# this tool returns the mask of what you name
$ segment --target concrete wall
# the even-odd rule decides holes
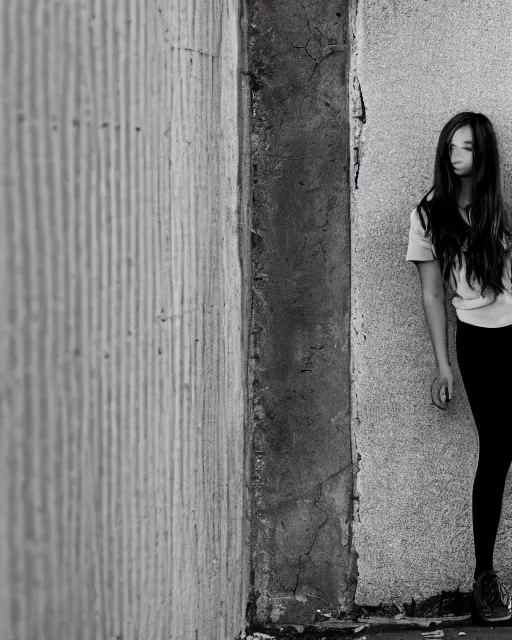
[[[1,376],[0,638],[7,640],[121,639],[233,639],[243,627],[247,592],[247,569],[244,474],[244,442],[247,322],[247,180],[239,181],[248,171],[244,132],[247,96],[240,93],[241,40],[239,0],[179,4],[171,2],[47,2],[22,0],[2,8],[2,81]]]
[[[506,197],[511,198],[512,144],[510,87],[512,83],[512,12],[510,4],[488,0],[466,1],[378,0],[354,4],[355,36],[352,71],[352,146],[358,150],[352,158],[354,164],[351,207],[352,257],[353,436],[359,463],[356,488],[360,507],[355,519],[354,545],[358,555],[358,584],[355,602],[371,605],[417,601],[448,589],[471,589],[474,560],[471,515],[471,494],[478,453],[478,437],[455,358],[455,313],[448,304],[450,354],[455,376],[453,404],[448,412],[439,411],[430,401],[430,384],[437,370],[422,307],[419,280],[415,265],[405,262],[410,212],[431,183],[436,142],[443,124],[456,112],[467,109],[485,112],[496,126],[503,160],[503,181]],[[512,571],[512,484],[508,476],[494,566],[506,576]]]
[[[255,514],[253,615],[258,622],[296,622],[313,620],[317,610],[335,615],[350,607],[352,601],[351,564],[352,475],[350,427],[349,344],[350,314],[349,146],[347,4],[341,0],[290,2],[253,1],[250,19],[251,66],[253,97],[253,346],[254,456],[253,479]]]

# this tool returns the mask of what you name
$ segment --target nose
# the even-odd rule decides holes
[[[459,150],[453,149],[450,152],[450,158],[452,162],[453,163],[455,163],[458,159],[459,161]]]
[[[451,157],[451,162],[453,167],[457,168],[460,163],[458,161],[458,155],[457,157],[454,153]]]

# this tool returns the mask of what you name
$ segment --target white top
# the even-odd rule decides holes
[[[512,281],[511,266],[504,268],[503,277],[504,292],[498,295],[495,300],[488,296],[482,296],[481,291],[473,277],[470,288],[466,280],[466,267],[463,255],[463,262],[460,268],[453,273],[451,283],[454,293],[452,303],[460,320],[466,323],[481,327],[496,328],[512,324]],[[409,243],[406,257],[406,261],[428,261],[437,259],[433,245],[422,226],[416,206],[410,215]]]

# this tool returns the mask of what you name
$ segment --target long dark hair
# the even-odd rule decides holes
[[[510,251],[512,234],[509,211],[502,199],[498,148],[494,129],[489,119],[484,114],[465,111],[455,115],[445,124],[440,134],[437,146],[434,170],[434,184],[417,206],[425,231],[431,236],[436,255],[440,262],[443,279],[448,282],[454,268],[461,264],[463,252],[466,260],[466,278],[469,286],[473,277],[481,285],[481,295],[491,294],[493,298],[504,291],[503,269]],[[453,171],[450,155],[450,145],[453,134],[464,125],[470,125],[473,135],[472,197],[469,228],[459,213],[456,198],[456,176]],[[427,198],[433,191],[433,197],[429,202]],[[427,219],[425,224],[423,212]]]

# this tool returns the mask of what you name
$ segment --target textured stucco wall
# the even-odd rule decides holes
[[[446,589],[470,590],[474,561],[471,516],[471,494],[478,453],[477,434],[456,362],[454,310],[448,302],[450,354],[455,374],[454,399],[449,412],[442,412],[430,403],[430,384],[437,370],[422,306],[419,279],[415,265],[405,262],[410,211],[431,183],[436,142],[442,125],[456,112],[465,109],[485,112],[495,124],[502,153],[505,196],[511,198],[512,141],[510,88],[512,84],[512,9],[509,2],[446,0],[379,0],[354,3],[354,29],[356,37],[352,63],[352,141],[359,154],[358,186],[352,185],[352,274],[353,432],[355,455],[360,456],[356,488],[360,507],[354,522],[354,543],[358,556],[357,603],[372,605],[417,601]],[[495,557],[496,568],[508,575],[512,570],[512,485],[508,477]],[[353,152],[354,182],[357,171],[357,155]]]
[[[180,4],[169,2],[20,1],[3,5],[1,14],[2,54],[1,375],[0,637],[5,640],[130,639],[233,639],[244,625],[248,563],[243,482],[247,320],[247,221],[238,217],[248,204],[239,205],[240,126],[240,3],[236,0]]]
[[[289,2],[253,1],[250,33],[253,100],[253,334],[254,466],[253,470],[255,542],[253,559],[256,618],[259,622],[312,621],[318,610],[336,615],[352,603],[351,562],[352,476],[350,425],[350,370],[349,336],[350,320],[349,145],[347,4],[341,0]]]

